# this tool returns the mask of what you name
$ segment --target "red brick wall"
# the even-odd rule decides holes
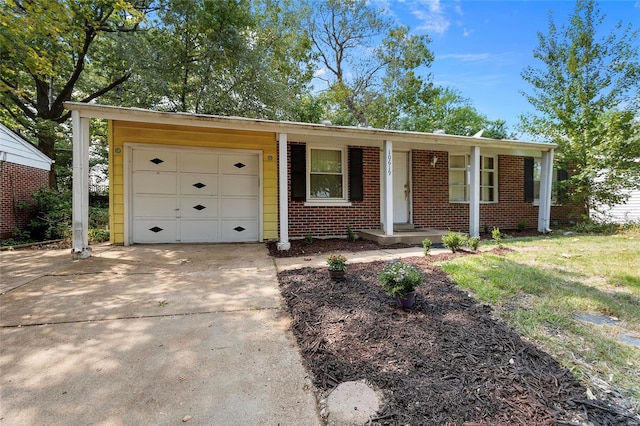
[[[449,203],[448,174],[448,153],[440,151],[417,151],[412,151],[413,195],[414,225],[465,232],[469,231],[469,203]],[[504,155],[498,155],[498,203],[480,203],[480,231],[497,227],[503,230],[518,230],[519,222],[524,221],[527,229],[536,229],[538,221],[538,206],[524,200],[524,157]],[[572,210],[571,206],[551,206],[551,222],[566,223]],[[429,163],[434,154],[439,158],[435,168]]]
[[[0,163],[0,195],[1,199],[0,214],[0,238],[11,238],[14,228],[24,229],[31,219],[28,212],[24,209],[18,209],[17,207],[20,202],[32,202],[31,193],[43,186],[48,185],[49,171],[8,162]]]
[[[291,238],[299,238],[309,234],[316,236],[345,236],[347,224],[354,229],[380,229],[380,152],[378,147],[363,147],[364,161],[364,202],[352,202],[352,207],[336,207],[304,206],[304,202],[289,202],[289,233]],[[414,150],[411,155],[412,159],[413,199],[413,223],[418,227],[426,227],[465,232],[469,231],[469,203],[449,203],[448,170],[448,153],[444,151],[434,151]],[[536,229],[538,221],[538,206],[524,200],[524,157],[504,155],[498,155],[498,203],[480,204],[480,231],[484,232],[485,226],[489,231],[494,227],[498,227],[502,230],[517,230],[520,222],[524,221],[527,229]],[[552,227],[556,223],[567,223],[573,210],[571,206],[553,206],[551,210]],[[435,154],[438,158],[435,167],[431,166],[431,160]]]
[[[352,201],[350,207],[344,206],[305,206],[303,201],[291,201],[289,193],[289,234],[291,238],[299,238],[309,234],[315,237],[324,236],[346,236],[348,226],[355,230],[360,229],[376,229],[380,227],[380,152],[378,148],[372,147],[363,147],[363,201]],[[288,163],[290,172],[290,149]],[[290,173],[288,173],[290,187]],[[343,172],[348,173],[348,169]]]

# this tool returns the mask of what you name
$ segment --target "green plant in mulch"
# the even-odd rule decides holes
[[[467,238],[466,236],[460,233],[450,231],[442,237],[442,243],[445,247],[449,249],[454,253],[458,251],[461,247],[465,245]]]
[[[414,266],[398,261],[393,261],[385,266],[382,271],[378,276],[381,286],[388,295],[393,296],[397,296],[405,299],[408,293],[415,290],[424,280],[424,275],[422,271]]]

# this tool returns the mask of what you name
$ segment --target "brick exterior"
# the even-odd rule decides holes
[[[351,206],[305,206],[303,201],[291,201],[289,189],[289,234],[291,238],[301,238],[310,233],[313,237],[323,236],[345,236],[347,232],[347,226],[351,226],[353,230],[362,229],[377,229],[380,225],[380,152],[378,148],[363,147],[363,201],[353,201]],[[290,149],[288,149],[288,163],[290,172]],[[291,188],[290,173],[288,173],[289,178],[288,187]]]
[[[352,202],[352,207],[305,206],[303,201],[295,202],[289,201],[289,233],[291,238],[299,238],[309,234],[316,236],[345,236],[347,224],[354,229],[378,229],[380,225],[380,148],[370,147],[363,147],[364,159],[364,202]],[[413,150],[411,154],[413,221],[415,226],[465,232],[469,231],[469,203],[449,203],[448,170],[448,153],[444,151]],[[498,227],[502,230],[516,230],[520,222],[524,221],[528,229],[536,229],[538,221],[538,206],[524,200],[524,156],[498,155],[498,203],[480,203],[480,230]],[[563,224],[576,217],[572,206],[551,206],[551,225]],[[435,167],[431,166],[430,162],[434,155],[439,157]]]
[[[441,151],[427,151],[413,150],[412,155],[413,199],[414,222],[415,226],[469,232],[469,203],[450,203],[448,183],[448,153]],[[524,221],[527,229],[536,229],[538,221],[538,206],[524,200],[524,156],[498,155],[497,159],[498,163],[498,203],[480,203],[480,231],[497,227],[503,230],[518,230],[519,222]],[[551,206],[551,223],[566,223],[570,218],[572,210],[571,206]],[[429,161],[435,154],[439,160],[435,168],[430,165]]]
[[[1,200],[0,223],[0,239],[11,238],[13,229],[24,229],[31,219],[29,212],[25,209],[18,209],[17,206],[22,202],[32,202],[31,194],[42,187],[48,185],[49,177],[49,171],[8,162],[0,163],[0,194]]]

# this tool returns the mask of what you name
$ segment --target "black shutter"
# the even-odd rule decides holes
[[[349,148],[349,201],[363,201],[363,152],[362,148]]]
[[[524,196],[525,202],[534,202],[534,158],[524,158]]]
[[[557,198],[559,203],[564,203],[568,201],[568,188],[565,181],[569,178],[568,170],[557,170]]]
[[[290,148],[291,172],[291,201],[306,201],[306,145],[291,145]]]

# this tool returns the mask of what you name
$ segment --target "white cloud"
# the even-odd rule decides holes
[[[327,74],[327,69],[325,68],[319,68],[321,69],[317,69],[314,73],[314,77],[322,78],[323,77]]]
[[[474,54],[448,54],[438,55],[437,59],[449,59],[458,60],[462,62],[475,62],[486,61],[490,59],[491,55],[488,53],[478,53]]]
[[[470,36],[474,31],[473,29],[463,28],[463,36],[466,37]]]
[[[634,5],[635,8],[640,8],[640,1],[636,1]]]
[[[422,30],[439,34],[444,34],[450,26],[451,21],[447,13],[447,6],[439,0],[415,0],[407,3],[411,13],[422,23],[418,25],[417,30]],[[462,13],[458,3],[457,3],[452,6],[457,13]]]

